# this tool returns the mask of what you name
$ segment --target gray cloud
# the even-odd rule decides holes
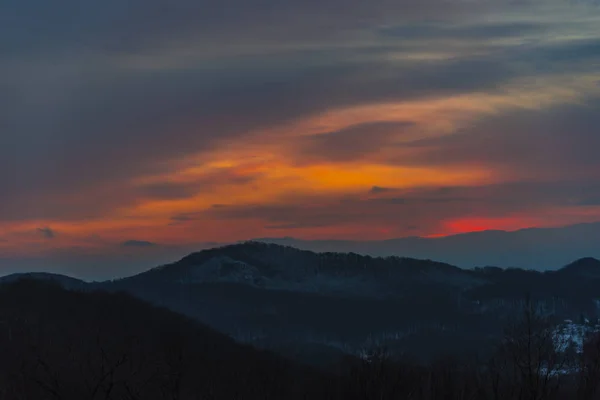
[[[203,215],[203,213],[201,212],[192,212],[188,213],[182,213],[174,215],[170,217],[171,223],[168,225],[176,225],[186,223],[200,219]]]
[[[376,0],[268,0],[259,3],[243,0],[147,0],[88,2],[65,0],[59,4],[40,0],[7,0],[0,5],[0,222],[28,219],[78,220],[100,217],[144,199],[178,199],[202,193],[222,184],[244,184],[261,177],[236,175],[233,171],[221,171],[196,181],[132,185],[140,175],[169,175],[172,162],[197,153],[207,154],[248,140],[248,134],[340,107],[494,91],[515,78],[535,79],[542,74],[596,73],[600,42],[590,13],[585,20],[530,12],[528,4],[549,0],[512,1]],[[281,230],[350,225],[368,228],[373,224],[395,225],[399,235],[429,233],[444,219],[471,215],[499,216],[537,211],[546,207],[597,205],[600,194],[595,127],[600,125],[597,100],[581,106],[563,104],[547,110],[515,112],[485,119],[452,136],[393,147],[380,162],[411,166],[466,166],[491,168],[511,183],[478,187],[424,188],[407,191],[390,188],[364,188],[363,197],[323,197],[250,205],[216,205],[206,212],[172,215],[171,224],[199,224],[205,216],[227,219],[262,219],[268,229]],[[365,158],[417,126],[369,123],[300,141],[297,162],[354,160]],[[148,256],[146,264],[165,248],[139,239],[121,243],[121,252]],[[107,264],[131,269],[128,258],[97,262],[106,273]],[[54,238],[53,229],[41,228],[28,234]],[[519,14],[518,23],[501,11]],[[86,262],[72,261],[73,272]],[[53,264],[61,268],[68,255]],[[126,252],[123,247],[149,249]]]
[[[320,222],[310,221],[306,222],[302,222],[283,224],[265,225],[264,228],[271,230],[291,230],[307,228],[317,228],[326,227],[330,225],[325,221]]]
[[[394,197],[390,198],[380,198],[369,200],[373,203],[384,203],[398,205],[406,204],[410,201],[408,199],[400,197]]]
[[[48,239],[54,239],[56,235],[55,231],[50,228],[46,227],[42,228],[38,228],[37,231],[40,234],[45,238]]]
[[[579,39],[555,45],[549,45],[541,46],[536,52],[535,49],[533,55],[539,57],[539,61],[557,64],[561,62],[566,62],[571,63],[579,61],[591,61],[600,59],[600,38],[587,38],[585,39]]]
[[[377,194],[389,192],[390,191],[394,189],[390,188],[377,186],[374,186],[370,189],[369,193],[373,194]]]
[[[394,139],[401,138],[414,124],[410,122],[377,122],[354,125],[338,131],[324,133],[302,138],[294,148],[295,154],[301,162],[310,163],[316,160],[341,161],[358,161],[380,151],[382,147],[389,145]]]
[[[235,68],[210,71],[195,70],[142,73],[135,71],[122,75],[114,71],[100,71],[99,77],[92,70],[78,82],[66,82],[66,86],[74,86],[73,90],[66,90],[58,85],[51,90],[64,91],[62,101],[37,104],[16,101],[18,110],[8,118],[9,128],[0,140],[0,184],[6,197],[11,196],[13,204],[23,204],[24,200],[55,194],[75,193],[105,187],[104,183],[125,184],[133,177],[143,174],[164,173],[165,162],[195,152],[204,151],[240,139],[247,133],[330,108],[367,102],[425,96],[435,93],[465,91],[493,87],[511,76],[512,72],[497,62],[473,61],[454,61],[426,66],[391,66],[369,63],[349,64],[342,60],[332,66],[305,66],[287,69],[266,64],[258,70],[246,69],[242,63]],[[114,193],[113,187],[107,186],[108,196]],[[176,129],[177,140],[170,139]],[[38,91],[50,90],[42,85]],[[357,154],[349,148],[347,155]],[[13,89],[18,92],[24,88],[17,86]],[[110,157],[111,168],[105,168]]]
[[[7,54],[19,54],[30,51],[47,52],[98,50],[109,52],[130,52],[191,37],[205,37],[209,35],[214,41],[251,36],[265,40],[275,37],[284,40],[328,37],[349,29],[358,29],[384,22],[392,17],[402,20],[465,14],[487,7],[485,3],[446,2],[437,0],[407,1],[375,0],[368,3],[357,0],[322,0],[318,1],[294,0],[279,1],[269,0],[258,3],[239,0],[179,0],[175,3],[162,0],[135,0],[128,2],[126,6],[118,0],[82,4],[75,0],[67,0],[58,5],[38,0],[15,0],[2,3],[0,10],[1,19],[0,49]]]
[[[156,247],[157,245],[158,244],[152,242],[139,240],[129,240],[122,243],[121,244],[122,247],[134,247],[141,248]]]
[[[581,206],[600,206],[600,196],[595,195],[589,196],[584,195],[575,200],[574,199],[574,203]]]
[[[145,185],[139,188],[140,193],[146,197],[164,199],[173,199],[186,198],[196,193],[199,185],[182,184],[171,182],[164,182],[162,183],[157,183]]]
[[[484,55],[459,55],[454,59],[432,62],[385,62],[389,54],[412,52],[420,42],[425,50],[445,50],[434,43],[422,44],[423,39],[459,37],[465,40],[537,34],[548,26],[535,23],[497,23],[457,26],[466,13],[478,13],[479,5],[428,0],[418,2],[338,0],[268,2],[259,5],[237,0],[218,2],[183,0],[171,4],[161,0],[134,1],[126,7],[118,0],[82,5],[74,0],[57,5],[39,0],[10,1],[0,5],[0,128],[4,132],[0,138],[0,220],[32,218],[79,218],[97,216],[118,205],[134,202],[139,195],[163,198],[179,198],[206,188],[207,182],[194,185],[163,184],[134,189],[127,186],[134,176],[166,172],[164,163],[195,152],[205,152],[243,139],[247,133],[336,107],[391,100],[401,100],[492,89],[543,64],[566,71],[583,67],[569,64],[572,56],[579,55],[578,61],[589,61],[598,45],[592,40],[555,46],[494,48]],[[366,152],[386,143],[393,129],[375,125],[352,128],[318,138],[306,145],[317,157],[343,160],[361,156],[360,144]],[[285,45],[285,50],[214,56],[159,68],[133,68],[125,63],[128,57],[147,56],[144,61],[172,61],[176,42],[198,47],[193,51],[203,55],[241,38],[240,33],[251,42]],[[363,29],[401,39],[374,46],[348,45],[350,37]],[[425,16],[448,17],[452,22],[421,23]],[[359,131],[368,129],[375,133],[369,143]],[[315,45],[328,40],[340,44],[331,48]],[[302,49],[294,45],[309,41],[312,45]],[[208,36],[215,45],[200,42]],[[351,139],[340,145],[341,136]],[[379,26],[393,26],[384,32]]]
[[[591,196],[600,197],[600,183],[591,184],[588,180],[566,180],[551,182],[528,181],[479,186],[436,187],[405,190],[397,190],[377,194],[378,197],[368,198],[325,196],[317,198],[288,200],[283,204],[240,205],[210,210],[207,215],[232,220],[259,219],[264,221],[268,229],[294,229],[356,225],[362,225],[367,229],[374,226],[393,225],[406,234],[412,234],[434,230],[445,220],[469,216],[491,218],[500,218],[509,215],[531,215],[557,207],[576,207]],[[560,215],[548,216],[549,220]],[[407,229],[411,226],[419,228]]]
[[[411,24],[383,28],[378,32],[383,36],[388,36],[401,38],[418,39],[471,39],[475,38],[482,39],[511,37],[545,33],[548,28],[544,25],[539,23],[525,22],[499,22],[501,23],[477,24],[448,24],[444,25],[431,23]]]
[[[600,123],[600,99],[595,99],[581,105],[563,105],[535,111],[520,111],[505,115],[487,118],[460,132],[446,137],[417,141],[404,146],[404,151],[398,157],[397,162],[403,164],[438,165],[481,165],[510,173],[514,176],[535,176],[545,179],[558,179],[587,177],[591,184],[600,178],[597,173],[600,169],[600,160],[597,156],[597,149],[600,144],[600,137],[597,133],[597,127]]]
[[[170,219],[175,222],[186,222],[195,220],[197,218],[195,218],[193,213],[189,213],[185,214],[181,214],[173,215]]]

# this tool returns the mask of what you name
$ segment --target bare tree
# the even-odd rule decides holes
[[[496,398],[509,395],[520,400],[544,400],[554,398],[557,394],[564,376],[568,372],[569,360],[565,353],[557,350],[565,347],[567,339],[557,331],[554,325],[547,317],[543,317],[539,310],[528,297],[524,304],[521,318],[508,326],[491,369],[493,386]]]
[[[592,335],[584,342],[583,351],[581,355],[581,363],[579,368],[578,381],[578,392],[577,390],[578,399],[583,400],[590,400],[598,398],[600,394],[600,334],[596,333]]]

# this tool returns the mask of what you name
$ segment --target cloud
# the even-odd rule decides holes
[[[158,246],[157,245],[157,244],[152,242],[139,240],[129,240],[122,243],[121,246],[126,247],[149,248]]]
[[[335,131],[316,134],[300,138],[295,148],[296,154],[303,162],[308,163],[319,161],[337,162],[356,161],[367,158],[372,154],[380,151],[382,147],[387,146],[396,139],[401,139],[411,127],[414,127],[415,123],[408,121],[395,121],[391,122],[379,122],[359,124]]]
[[[170,217],[171,225],[175,225],[189,222],[198,220],[198,219],[202,218],[203,214],[202,212],[190,212],[186,213],[182,213],[173,215]]]
[[[90,190],[101,182],[108,192],[114,192],[114,184],[142,175],[163,172],[172,167],[166,163],[196,152],[209,152],[222,145],[243,140],[248,133],[331,109],[372,102],[393,101],[493,89],[522,73],[514,64],[524,57],[527,64],[537,65],[538,61],[530,59],[531,48],[515,50],[514,54],[454,55],[450,59],[433,62],[388,61],[390,55],[413,55],[415,43],[405,38],[401,43],[391,42],[379,47],[341,40],[332,48],[304,50],[289,49],[265,55],[221,58],[201,62],[191,59],[187,67],[150,70],[131,69],[96,55],[57,62],[50,55],[38,54],[38,61],[10,68],[11,63],[6,63],[4,98],[0,102],[9,104],[11,111],[5,119],[7,125],[0,149],[1,171],[18,171],[18,179],[0,173],[0,186],[7,188],[12,205],[51,192],[59,196]],[[48,35],[43,39],[69,43],[75,36],[79,43],[90,43],[102,49],[109,41],[137,43],[130,51],[172,38],[172,34],[187,36],[194,27],[218,28],[219,24],[201,24],[189,16],[200,12],[196,5],[186,1],[178,9],[169,9],[165,16],[157,2],[147,3],[142,13],[121,16],[122,8],[114,2],[82,10],[76,25],[54,24],[46,28],[59,27],[55,37]],[[357,155],[356,141],[364,144],[368,139],[355,139],[315,155],[345,158]],[[71,11],[60,13],[55,10],[39,15],[22,6],[15,6],[14,17],[33,20],[45,26],[41,18],[65,18]],[[321,149],[343,135],[358,135],[350,128],[316,140],[306,149]],[[431,32],[436,39],[444,39],[445,25],[423,24],[419,29]],[[358,18],[350,10],[368,8],[353,2],[343,7],[349,13],[337,17]],[[90,28],[84,36],[66,34],[65,29],[78,30],[87,24]],[[372,136],[371,150],[378,144],[385,145],[386,134]],[[218,8],[213,5],[199,17],[202,21]],[[448,48],[433,42],[425,44],[427,49]],[[291,2],[285,12],[307,6]],[[112,168],[105,168],[106,154],[111,154]],[[253,13],[246,5],[234,13]],[[32,24],[21,23],[10,29],[21,29]],[[18,31],[3,38],[19,38]],[[377,122],[362,128],[378,129]],[[159,20],[137,20],[162,15]],[[492,24],[490,37],[499,29]],[[468,48],[469,35],[462,34]],[[178,140],[169,140],[175,130]],[[90,18],[92,22],[85,24],[81,19]],[[381,3],[372,9],[391,5]],[[592,53],[585,47],[577,51]],[[20,157],[27,152],[32,158]],[[48,8],[40,3],[38,10]],[[567,50],[570,43],[561,44]]]
[[[190,197],[196,193],[199,185],[187,183],[163,182],[155,183],[144,185],[139,188],[140,193],[145,197],[160,199],[177,199]]]
[[[194,215],[193,213],[189,213],[185,214],[181,214],[173,215],[171,218],[172,221],[174,221],[174,223],[181,222],[186,222],[195,220]]]
[[[472,215],[540,214],[553,207],[592,208],[596,194],[582,192],[598,183],[594,130],[600,104],[591,97],[597,85],[598,17],[571,6],[543,5],[539,2],[467,2],[384,0],[269,1],[259,4],[238,0],[131,1],[126,8],[117,0],[83,5],[70,0],[57,6],[40,0],[11,1],[0,6],[0,229],[34,232],[37,226],[52,226],[60,232],[60,241],[97,231],[114,243],[152,231],[151,241],[182,240],[207,233],[198,226],[222,224],[242,236],[263,228],[300,230],[307,235],[318,233],[376,234],[382,226],[395,225],[390,234],[404,232],[408,226],[418,226],[413,235],[437,230],[444,219]]]
[[[600,146],[600,138],[595,127],[600,123],[600,115],[597,111],[600,106],[600,97],[576,104],[555,106],[538,110],[518,111],[482,119],[477,123],[454,134],[446,137],[421,140],[406,145],[395,161],[401,164],[434,165],[446,166],[457,165],[486,165],[513,177],[528,177],[546,180],[585,177],[594,182],[599,177],[593,172],[600,170],[600,162],[594,149]]]
[[[294,230],[306,228],[315,228],[326,227],[330,225],[325,221],[322,222],[302,222],[285,224],[265,225],[264,228],[270,230]]]
[[[376,203],[383,203],[399,205],[401,204],[405,204],[409,201],[405,198],[397,197],[393,197],[391,198],[382,198],[372,199],[371,202],[375,204]]]
[[[458,25],[454,24],[412,23],[396,26],[386,27],[379,30],[379,33],[384,36],[413,39],[471,39],[476,38],[493,39],[509,37],[517,37],[528,36],[532,34],[545,34],[547,27],[543,24],[539,23],[516,21],[509,22],[494,22],[486,24],[477,23],[475,24],[464,24]]]
[[[221,209],[209,211],[207,215],[216,216],[225,220],[242,221],[255,220],[264,221],[265,227],[271,230],[305,230],[328,227],[340,235],[350,234],[365,238],[371,235],[380,235],[379,231],[383,226],[390,229],[389,235],[401,236],[418,234],[443,233],[446,228],[445,221],[457,221],[467,218],[501,222],[514,225],[520,217],[524,224],[535,220],[542,224],[567,224],[570,217],[569,209],[575,215],[582,199],[600,195],[600,184],[583,186],[584,181],[563,180],[555,182],[515,182],[478,186],[417,188],[374,194],[378,197],[341,197],[332,195],[309,199],[301,198],[283,203],[231,206]],[[589,218],[582,208],[579,223]]]
[[[390,188],[389,188],[377,186],[373,186],[370,190],[369,192],[372,194],[379,194],[388,192],[394,189]]]
[[[574,203],[581,206],[600,206],[600,196],[595,195],[589,196],[584,195],[582,196],[576,200],[574,200]]]
[[[42,228],[38,228],[37,231],[40,234],[45,238],[48,239],[53,239],[57,236],[56,235],[55,231],[50,228],[46,227]]]
[[[409,56],[415,52],[414,45],[391,43],[381,47],[342,42],[330,49],[290,50],[274,54],[216,59],[202,62],[191,60],[187,67],[139,71],[93,55],[88,58],[55,60],[50,57],[21,65],[5,62],[3,77],[5,89],[0,93],[0,103],[9,105],[4,121],[6,134],[0,139],[0,171],[17,171],[17,175],[0,172],[0,184],[5,190],[7,209],[16,218],[21,205],[41,196],[49,199],[45,211],[48,215],[65,213],[56,198],[102,189],[101,197],[109,199],[134,177],[163,173],[176,168],[172,163],[186,156],[200,152],[209,153],[231,143],[248,140],[248,134],[329,110],[361,104],[396,101],[493,89],[519,75],[511,59],[502,59],[497,56],[461,55],[435,62],[389,61],[390,55]],[[366,129],[372,130],[371,143],[365,150],[373,149],[393,138],[393,125],[376,121],[305,141],[305,155],[315,149],[315,156],[345,159],[359,155],[357,143],[368,145]],[[328,152],[324,147],[345,135],[351,137],[343,147],[340,142]],[[21,17],[42,18],[19,8],[16,12]],[[106,168],[106,154],[111,154],[111,168]],[[72,36],[61,34],[57,37],[68,41]],[[98,18],[117,18],[98,13]],[[525,53],[517,53],[513,57],[517,60]],[[5,39],[19,36],[5,34]],[[118,6],[110,3],[107,10]],[[178,140],[171,139],[175,131]]]
[[[384,22],[388,19],[422,19],[428,16],[440,18],[455,14],[462,15],[484,7],[486,2],[448,2],[436,0],[407,1],[374,0],[367,4],[358,0],[324,0],[319,2],[302,0],[268,1],[250,4],[242,0],[226,0],[217,2],[209,0],[179,0],[176,4],[160,0],[131,0],[125,8],[119,0],[108,0],[101,3],[90,3],[83,6],[75,0],[68,0],[57,6],[51,6],[41,0],[5,2],[0,10],[4,16],[0,38],[10,37],[0,42],[4,51],[9,54],[21,54],[28,51],[44,52],[59,52],[91,50],[118,53],[134,52],[154,46],[166,46],[178,41],[194,39],[199,40],[207,35],[219,44],[228,39],[250,37],[264,40],[276,38],[280,40],[294,40],[329,37],[349,29],[357,29]],[[44,34],[41,38],[27,26],[37,26]]]

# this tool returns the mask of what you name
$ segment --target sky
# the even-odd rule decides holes
[[[490,229],[514,230],[527,227],[552,227],[600,220],[600,4],[593,0],[126,0],[85,1],[7,0],[0,3],[0,264],[5,271],[69,264],[83,275],[120,274],[124,265],[154,264],[188,251],[220,243],[263,237],[370,240],[412,236],[434,237]]]

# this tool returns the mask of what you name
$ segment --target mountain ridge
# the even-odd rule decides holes
[[[23,273],[14,273],[0,277],[0,283],[12,283],[21,280],[38,280],[55,282],[67,289],[77,288],[89,283],[89,282],[84,281],[67,275],[44,272],[25,272]]]
[[[435,238],[415,237],[394,238],[382,240],[306,240],[289,237],[253,239],[262,242],[293,246],[300,249],[321,252],[354,252],[365,255],[376,256],[391,256],[395,255],[418,259],[432,259],[465,268],[473,268],[485,265],[493,265],[505,268],[515,268],[544,270],[557,270],[585,254],[600,259],[600,249],[597,245],[600,240],[600,222],[591,222],[559,227],[544,228],[532,227],[513,231],[491,230],[463,233]]]
[[[388,257],[377,257],[365,256],[354,253],[343,253],[331,252],[317,253],[292,247],[253,241],[224,246],[192,253],[173,263],[154,268],[145,272],[118,280],[122,282],[142,282],[157,279],[191,283],[207,282],[240,283],[266,289],[318,292],[322,291],[352,294],[371,293],[378,291],[380,295],[388,295],[398,288],[381,286],[380,277],[408,278],[433,281],[442,280],[451,285],[453,275],[460,276],[464,279],[471,279],[469,272],[452,265],[428,260],[419,260],[394,256]]]
[[[597,258],[591,257],[585,257],[577,260],[565,266],[558,271],[557,272],[564,274],[575,274],[580,276],[587,277],[600,278],[600,262]]]
[[[556,320],[573,319],[585,314],[590,320],[600,316],[600,277],[583,275],[573,267],[545,272],[515,268],[488,267],[465,269],[446,263],[398,256],[376,257],[354,253],[325,252],[319,253],[268,243],[250,241],[191,253],[177,261],[125,278],[85,284],[74,289],[88,291],[125,292],[154,304],[171,309],[201,322],[240,341],[266,348],[289,348],[289,344],[354,353],[365,346],[388,344],[397,350],[424,357],[432,351],[431,340],[453,344],[448,347],[459,353],[485,347],[488,339],[496,335],[521,310],[526,299],[531,299]],[[597,265],[595,259],[580,258],[568,265]],[[36,278],[35,274],[22,274],[24,278]]]
[[[356,267],[355,263],[370,262],[381,265],[394,264],[398,267],[408,265],[402,271],[409,273],[422,272],[428,270],[437,270],[452,273],[472,273],[477,270],[491,269],[504,271],[509,270],[529,271],[525,268],[515,267],[501,267],[493,265],[482,267],[466,268],[428,258],[403,257],[398,255],[376,256],[366,255],[353,252],[331,251],[314,251],[298,248],[293,246],[267,242],[256,239],[221,246],[190,253],[176,261],[158,266],[126,277],[112,280],[89,282],[63,274],[44,272],[26,272],[9,274],[0,277],[0,283],[7,282],[12,282],[19,279],[30,279],[49,280],[61,282],[69,281],[71,285],[92,284],[101,284],[111,282],[128,280],[150,274],[158,274],[174,272],[185,272],[185,269],[191,266],[197,266],[217,257],[229,257],[228,262],[233,263],[239,262],[258,263],[261,269],[271,269],[264,261],[256,258],[262,251],[267,252],[272,251],[283,254],[287,253],[288,258],[305,257],[303,261],[296,264],[309,260],[314,271],[319,270],[319,265],[313,265],[321,259],[332,260],[342,257],[354,259],[352,266]],[[562,273],[597,268],[600,275],[600,259],[588,256],[576,259],[555,270],[546,272]],[[299,266],[290,264],[289,268],[296,268]]]

